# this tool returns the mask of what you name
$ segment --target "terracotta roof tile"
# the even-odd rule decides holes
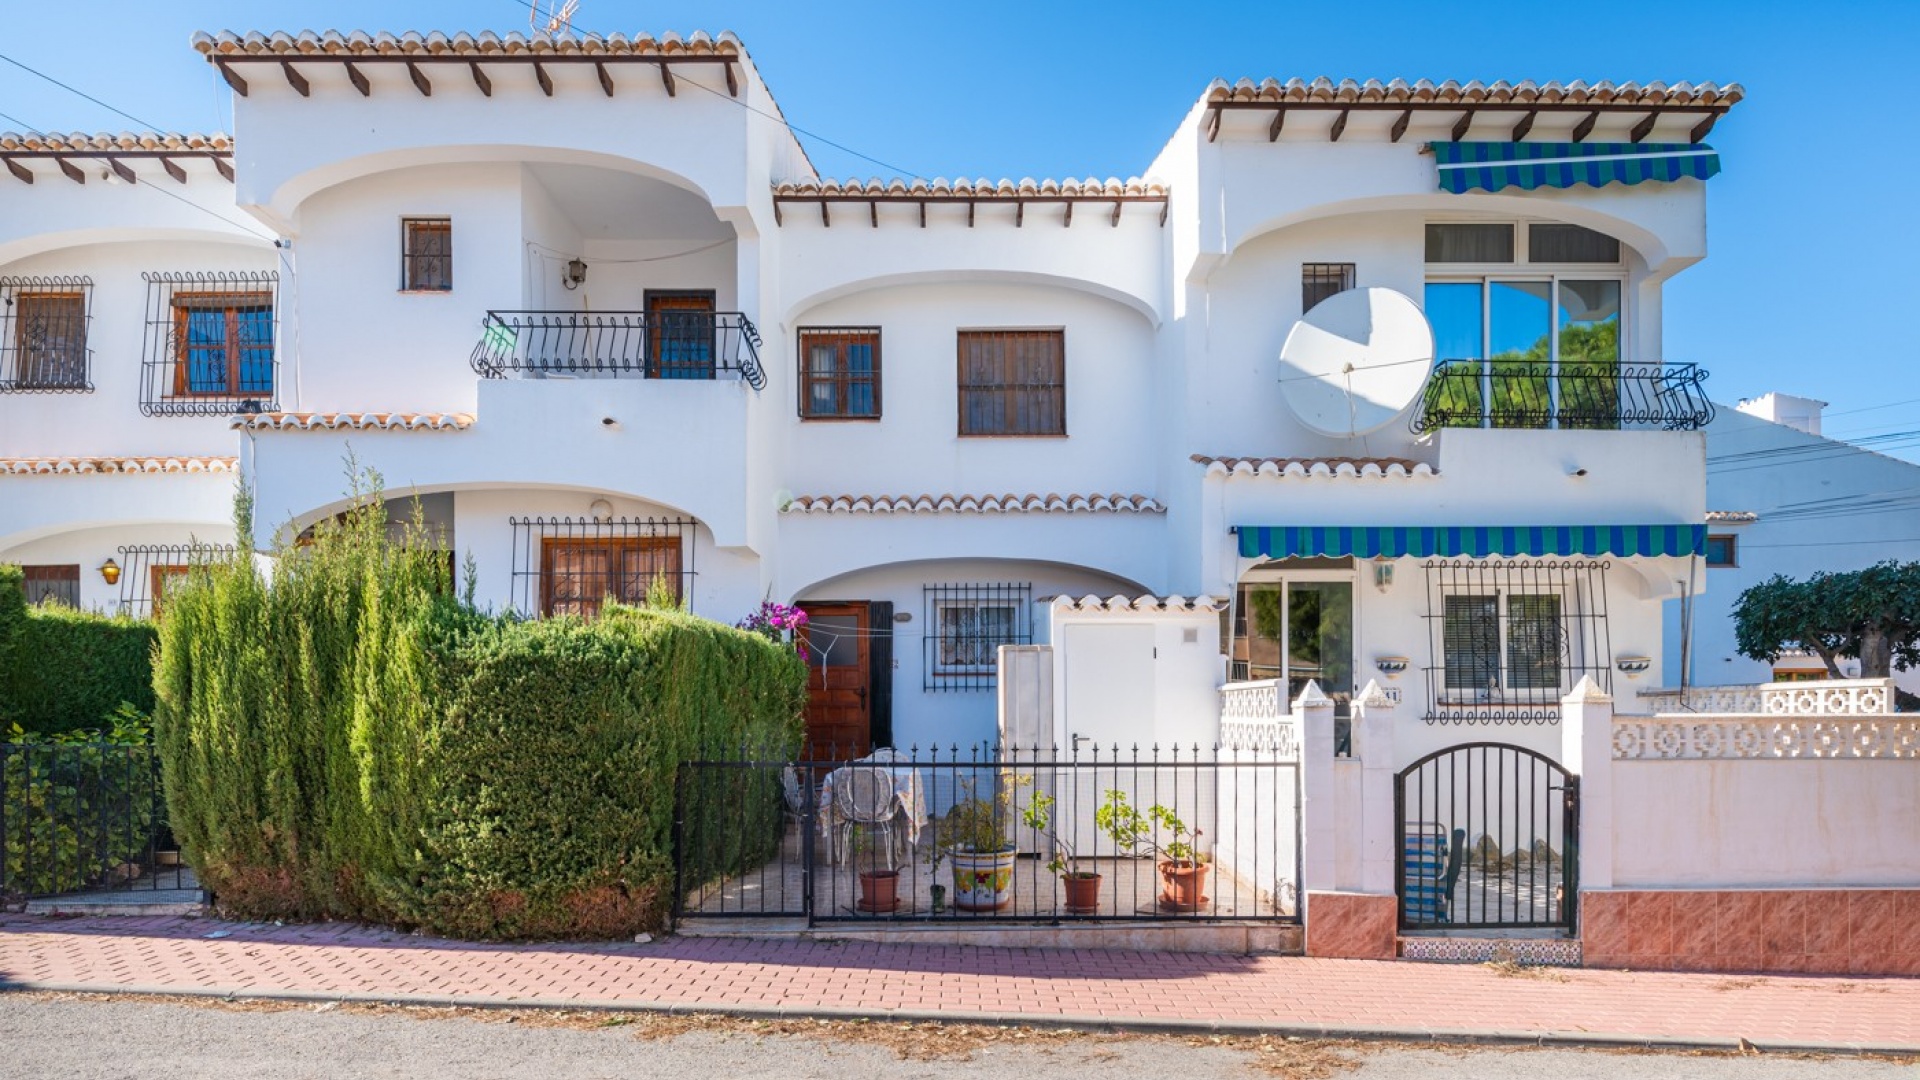
[[[110,153],[116,151],[151,151],[170,150],[203,153],[231,153],[233,146],[231,137],[223,133],[210,134],[161,132],[83,133],[23,132],[0,132],[0,152],[17,155],[88,152],[93,153]]]
[[[1177,595],[1162,597],[1149,596],[1131,597],[1120,595],[1104,598],[1092,595],[1082,597],[1058,596],[1047,599],[1051,607],[1079,612],[1129,613],[1134,612],[1196,612],[1219,611],[1227,605],[1224,599],[1203,595],[1190,598]]]
[[[1720,511],[1710,510],[1705,513],[1705,521],[1709,524],[1750,524],[1755,522],[1760,518],[1756,512],[1748,511]]]
[[[1032,179],[947,179],[943,177],[931,180],[829,179],[778,183],[773,190],[777,198],[844,197],[911,200],[925,198],[988,199],[1061,198],[1108,199],[1126,197],[1165,198],[1169,188],[1156,180],[1138,178]]]
[[[1632,109],[1653,106],[1731,106],[1744,98],[1744,88],[1738,83],[1594,82],[1505,82],[1405,80],[1333,80],[1324,77],[1307,80],[1299,79],[1226,82],[1216,79],[1205,94],[1208,101],[1320,104],[1375,103],[1435,106],[1561,104]]]
[[[944,494],[900,495],[896,496],[843,494],[795,497],[784,509],[790,513],[867,513],[890,514],[987,513],[1163,513],[1166,507],[1157,500],[1144,495],[1098,494],[958,495]]]
[[[475,418],[468,413],[409,412],[266,412],[235,417],[230,425],[235,429],[256,430],[379,430],[450,431],[465,430],[473,424]]]
[[[237,467],[237,457],[197,457],[157,456],[153,457],[68,457],[46,458],[0,458],[0,475],[79,475],[233,473]]]
[[[1192,462],[1205,466],[1209,476],[1249,477],[1256,476],[1298,478],[1314,477],[1361,478],[1401,478],[1438,476],[1438,471],[1426,463],[1402,458],[1366,458],[1344,457],[1321,458],[1247,457],[1216,457],[1196,454],[1191,457]]]
[[[320,59],[366,56],[443,55],[484,59],[533,59],[554,55],[657,56],[744,56],[739,39],[729,31],[715,36],[700,30],[684,36],[670,32],[657,36],[649,34],[546,33],[524,34],[413,32],[398,33],[330,30],[322,32],[198,32],[191,41],[195,49],[210,59],[241,56],[305,57]]]

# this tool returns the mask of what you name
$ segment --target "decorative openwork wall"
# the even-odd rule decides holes
[[[1865,679],[1700,687],[1643,691],[1640,695],[1662,714],[1717,714],[1791,716],[1872,716],[1893,714],[1895,710],[1895,689],[1893,679]]]
[[[1613,732],[1613,755],[1616,760],[1715,759],[1883,759],[1920,760],[1920,717],[1876,716],[1780,719],[1770,716],[1693,716],[1679,717],[1616,717]]]
[[[92,352],[88,340],[93,282],[85,276],[0,277],[0,393],[86,393],[95,389],[90,381]]]
[[[511,607],[527,616],[572,615],[591,617],[609,600],[632,604],[643,603],[656,584],[666,587],[681,602],[692,595],[695,572],[695,520],[683,518],[515,518],[508,519],[514,531]]]
[[[997,651],[1000,645],[1029,645],[1033,639],[1032,583],[954,583],[923,586],[924,630],[923,690],[931,691],[960,691],[990,689],[997,685]]]
[[[1221,688],[1221,720],[1218,742],[1224,747],[1272,752],[1279,760],[1297,760],[1300,752],[1300,732],[1298,723],[1289,711],[1285,685],[1281,680],[1261,680],[1251,682],[1231,683]]]
[[[1426,563],[1431,648],[1425,721],[1446,724],[1533,724],[1558,722],[1562,697],[1584,676],[1590,676],[1603,688],[1611,689],[1611,653],[1606,604],[1606,561],[1528,561],[1497,559],[1432,560]]]
[[[146,321],[147,331],[143,357],[140,406],[147,416],[217,416],[277,409],[277,272],[218,271],[214,272],[150,272],[142,275],[147,284]]]

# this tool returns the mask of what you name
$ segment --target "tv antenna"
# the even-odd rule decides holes
[[[549,0],[544,16],[538,0],[532,0],[529,4],[529,24],[531,32],[552,34],[570,32],[572,19],[578,8],[579,0]]]
[[[1360,437],[1387,425],[1417,398],[1433,365],[1435,346],[1432,331],[1419,307],[1405,295],[1385,287],[1348,290],[1321,301],[1294,326],[1281,351],[1283,394],[1298,418],[1313,431],[1336,437]]]

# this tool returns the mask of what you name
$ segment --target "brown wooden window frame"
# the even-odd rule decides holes
[[[708,289],[648,289],[643,291],[647,344],[646,374],[648,378],[698,380],[717,379],[720,366],[717,290]],[[676,326],[674,319],[689,316],[705,316],[705,330],[697,323],[690,326]]]
[[[799,393],[798,414],[805,421],[878,421],[882,415],[882,370],[881,327],[802,327],[797,332],[797,356]],[[854,345],[865,345],[871,349],[870,371],[864,374],[851,372],[846,349]],[[835,349],[836,368],[824,374],[814,370],[811,350],[830,343]],[[829,387],[837,410],[817,411],[815,389]],[[872,406],[868,411],[852,411],[855,390],[862,387],[868,390]]]
[[[150,617],[156,620],[161,617],[166,589],[171,581],[187,577],[194,568],[189,564],[150,564],[150,600],[149,609]]]
[[[608,588],[597,598],[582,597],[566,601],[580,609],[560,612],[587,618],[596,617],[609,597],[617,602],[637,605],[643,602],[654,580],[664,577],[672,590],[676,601],[684,601],[683,582],[684,554],[680,536],[604,537],[562,537],[541,537],[540,560],[540,610],[542,617],[553,617],[555,613],[556,556],[570,549],[586,550],[593,549],[612,551],[617,560],[606,573],[593,575],[607,579]],[[620,586],[629,582],[627,559],[636,554],[655,566],[640,584],[636,595]],[[659,562],[671,563],[670,568],[660,568]]]
[[[1331,296],[1355,288],[1357,264],[1333,262],[1310,262],[1302,264],[1302,314],[1309,312],[1320,302]]]
[[[960,438],[1063,438],[1067,436],[1066,409],[1066,349],[1064,328],[961,329],[957,334],[957,431]],[[983,339],[1007,342],[1049,340],[1054,342],[1053,354],[1054,378],[1050,382],[1014,381],[1009,373],[1010,357],[1004,352],[998,359],[1000,382],[969,382],[969,343]],[[1021,412],[1019,395],[1037,393],[1054,396],[1057,403],[1052,423],[1046,430],[971,429],[969,422],[969,403],[979,395],[1000,394],[1002,421]]]
[[[245,349],[266,348],[271,380],[277,375],[272,370],[276,345],[271,338],[263,345],[240,340],[241,309],[263,307],[267,310],[270,335],[275,321],[275,295],[269,291],[232,293],[222,292],[181,291],[173,293],[168,300],[171,310],[175,356],[171,398],[235,398],[251,393],[271,398],[276,389],[270,385],[264,390],[248,390],[241,386],[241,359]],[[225,353],[226,383],[219,388],[194,390],[191,383],[191,353],[195,347],[189,340],[190,313],[197,311],[223,311],[225,326],[224,342],[220,347]]]
[[[22,590],[29,605],[37,605],[51,599],[77,609],[80,605],[80,566],[76,564],[22,564]],[[71,586],[71,590],[61,589],[62,595],[56,596],[50,586]],[[36,586],[40,587],[37,596]]]
[[[401,291],[409,293],[450,293],[453,289],[453,229],[451,216],[414,216],[401,218]],[[417,250],[419,233],[435,233],[444,238],[440,251],[423,253]]]
[[[54,369],[77,373],[78,379],[52,380],[16,377],[13,381],[15,388],[25,390],[90,390],[88,335],[90,285],[70,288],[40,287],[19,291],[10,298],[14,306],[12,314],[15,376],[29,371],[28,359],[44,350],[49,356],[34,360],[30,368],[35,372]],[[29,340],[35,325],[30,310],[35,305],[49,303],[69,307],[68,311],[51,313],[54,324],[78,331],[52,348]]]

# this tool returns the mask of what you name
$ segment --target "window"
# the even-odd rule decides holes
[[[91,390],[87,338],[91,281],[86,278],[0,278],[0,392],[83,392]]]
[[[401,288],[405,291],[432,292],[452,291],[452,227],[450,218],[403,218]]]
[[[509,518],[514,533],[511,608],[524,616],[572,615],[590,618],[597,615],[607,600],[640,605],[660,586],[682,605],[693,594],[695,521],[686,519],[611,517]]]
[[[1530,561],[1487,558],[1426,562],[1431,643],[1426,722],[1447,724],[1552,723],[1558,720],[1561,697],[1585,676],[1604,689],[1611,689],[1613,654],[1607,618],[1605,561]]]
[[[1238,589],[1230,638],[1230,675],[1233,680],[1285,679],[1289,701],[1299,697],[1311,681],[1336,703],[1336,715],[1346,715],[1353,691],[1353,587],[1350,580],[1286,580],[1243,582]]]
[[[648,347],[647,377],[664,379],[713,379],[715,375],[716,298],[712,291],[650,291],[646,293]]]
[[[1425,232],[1425,258],[1427,263],[1509,263],[1515,261],[1515,227],[1510,223],[1488,224],[1443,224],[1427,224]]]
[[[1555,594],[1524,594],[1516,595],[1453,595],[1445,597],[1444,652],[1445,686],[1466,700],[1499,701],[1505,690],[1559,690],[1562,684],[1561,597]]]
[[[1031,643],[1031,584],[931,584],[923,588],[927,630],[924,640],[926,651],[924,689],[937,691],[987,689],[996,686],[998,647]]]
[[[1065,436],[1064,330],[1008,330],[1004,331],[961,331],[958,336],[959,436],[1017,436],[1036,437]]]
[[[1619,240],[1596,231],[1575,225],[1537,223],[1528,227],[1528,261],[1536,263],[1600,263],[1615,264],[1622,260]]]
[[[799,331],[800,383],[800,416],[806,419],[878,419],[880,415],[880,330],[876,328],[804,328]]]
[[[60,565],[26,565],[22,567],[24,576],[23,585],[26,602],[30,605],[56,603],[75,608],[80,607],[80,567],[76,564]]]
[[[1483,277],[1428,281],[1423,304],[1435,337],[1437,356],[1445,365],[1427,408],[1445,410],[1444,426],[1616,428],[1620,425],[1622,281],[1615,279],[1574,279],[1547,274],[1526,278]]]
[[[120,609],[122,613],[135,616],[160,617],[167,593],[194,567],[233,557],[236,549],[230,545],[187,544],[188,545],[128,546],[118,548],[117,560],[121,568],[120,585]]]
[[[1355,263],[1307,263],[1302,266],[1302,313],[1310,311],[1324,299],[1353,288],[1355,284]]]
[[[142,370],[141,407],[145,415],[229,415],[239,412],[272,410],[276,405],[275,294],[277,275],[268,273],[148,274],[148,337]]]
[[[681,598],[680,541],[669,537],[628,537],[601,539],[543,539],[541,553],[541,613],[546,616],[567,615],[593,618],[608,599],[629,604],[643,604],[657,580],[671,591],[677,603]]]
[[[191,566],[182,564],[158,564],[150,566],[150,599],[150,615],[156,619],[161,618],[166,595],[170,587],[190,574]]]
[[[1710,568],[1733,568],[1738,566],[1738,538],[1732,534],[1708,535],[1706,547],[1706,565]]]

